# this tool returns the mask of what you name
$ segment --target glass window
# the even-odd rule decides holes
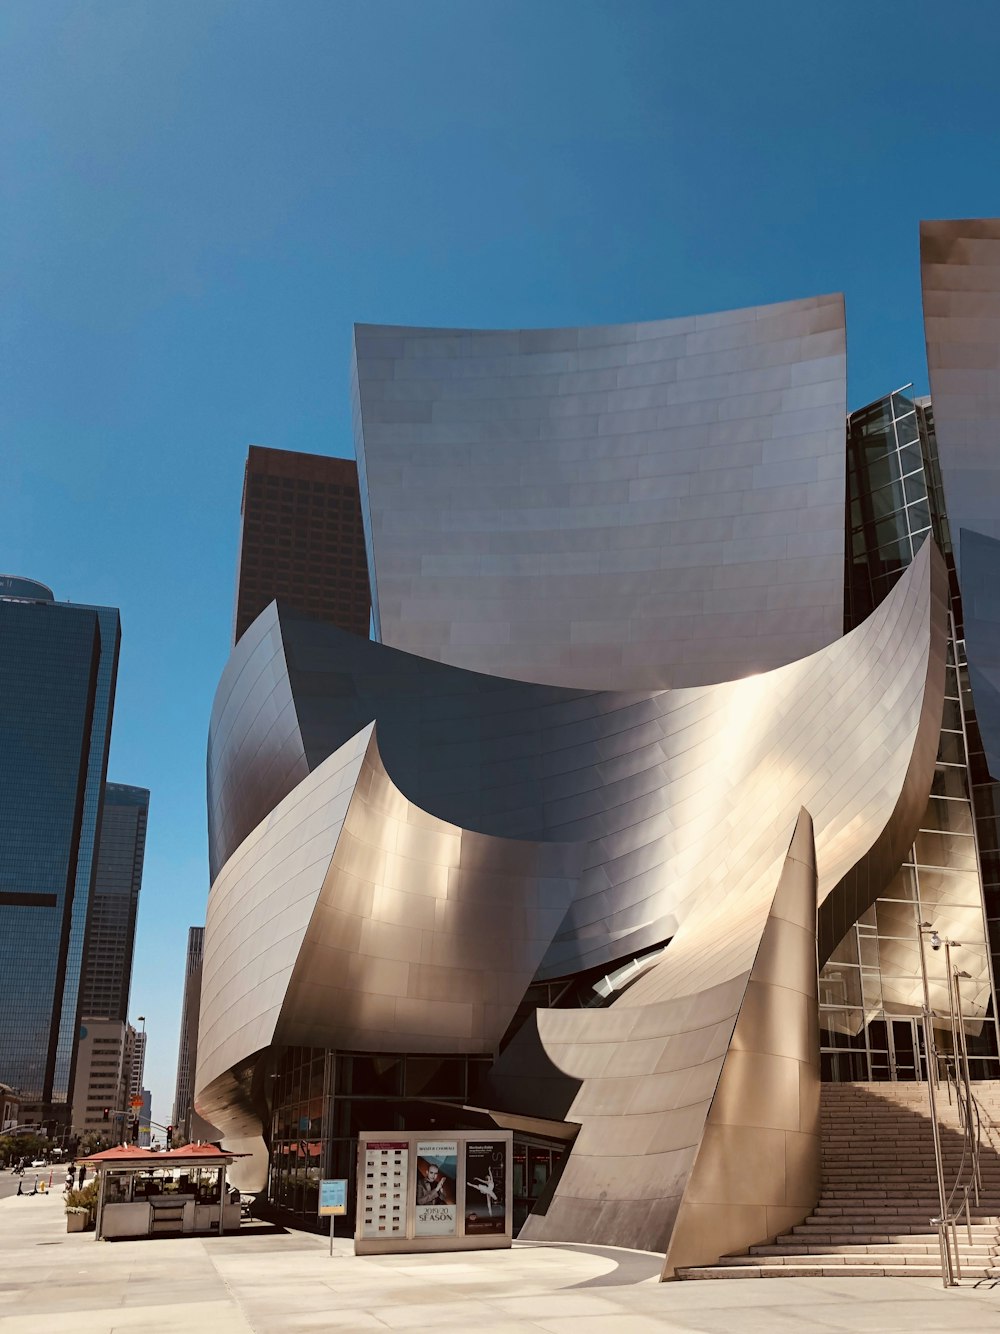
[[[910,473],[923,468],[923,463],[919,445],[914,444],[900,448],[899,457],[900,468],[903,473]]]
[[[917,472],[903,479],[904,490],[907,503],[927,500],[927,494],[924,479],[922,472]]]
[[[965,834],[973,834],[973,824],[971,808],[967,802],[931,797],[921,823],[921,828],[925,830]]]
[[[343,1067],[345,1078],[345,1092],[354,1095],[371,1096],[375,1095],[396,1096],[400,1095],[403,1063],[399,1057],[387,1056],[356,1056],[343,1058]]]
[[[405,1096],[465,1097],[465,1062],[460,1058],[426,1057],[407,1056],[405,1071]]]
[[[915,841],[915,851],[918,864],[922,867],[976,870],[976,854],[974,841],[972,837],[946,833],[920,832]],[[920,885],[921,897],[924,898],[924,872],[920,871]]]
[[[928,502],[923,502],[910,506],[907,512],[911,533],[930,528],[930,512]]]

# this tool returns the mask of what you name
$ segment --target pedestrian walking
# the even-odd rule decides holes
[[[82,1189],[86,1178],[87,1170],[85,1165],[81,1164],[79,1168],[78,1177],[78,1188]]]
[[[68,1193],[73,1189],[74,1181],[74,1170],[72,1166],[70,1166],[67,1171],[65,1186],[65,1192]]]

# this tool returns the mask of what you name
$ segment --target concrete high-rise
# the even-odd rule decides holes
[[[197,1041],[204,940],[204,927],[189,927],[175,1094],[172,1116],[172,1122],[178,1134],[190,1140],[193,1105],[193,1080],[197,1057]]]
[[[125,1138],[129,1114],[127,1107],[127,1076],[128,1042],[126,1025],[118,1019],[85,1019],[80,1025],[77,1061],[72,1104],[72,1129],[75,1135],[94,1134],[109,1143],[117,1143]]]
[[[147,789],[108,783],[106,787],[95,882],[86,940],[80,992],[80,1010],[83,1017],[127,1020],[138,903],[142,877],[148,813],[149,793]]]
[[[357,465],[353,460],[251,446],[245,466],[234,621],[234,644],[269,603],[277,598],[290,606],[367,638],[371,607]]]
[[[80,1017],[80,994],[87,926],[94,886],[120,643],[120,623],[117,609],[56,602],[50,588],[31,580],[0,576],[0,698],[4,703],[0,728],[0,1077],[20,1093],[22,1117],[49,1122],[66,1120],[72,1087]]]

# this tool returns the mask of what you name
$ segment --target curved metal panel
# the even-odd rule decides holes
[[[945,616],[943,560],[927,542],[893,592],[862,627],[811,658],[751,679],[700,689],[627,696],[550,691],[545,702],[523,687],[429,664],[435,684],[423,694],[413,670],[359,676],[397,708],[379,727],[379,750],[369,723],[312,771],[252,832],[220,872],[211,895],[206,931],[196,1106],[228,1135],[252,1140],[260,1127],[260,1056],[276,1043],[390,1051],[488,1052],[496,1047],[532,977],[571,972],[673,935],[664,957],[607,1012],[540,1011],[537,1032],[552,1065],[581,1083],[567,1117],[583,1125],[559,1189],[544,1221],[545,1235],[623,1245],[664,1246],[691,1173],[737,1017],[745,1012],[776,1047],[745,1047],[776,1068],[765,1101],[788,1093],[789,1069],[770,1057],[801,1061],[806,1024],[800,1002],[773,1005],[761,972],[762,1001],[747,988],[762,941],[786,929],[766,924],[800,802],[812,810],[820,917],[862,912],[883,886],[885,863],[912,839],[930,787],[943,695]],[[525,758],[532,758],[532,815],[543,837],[518,841],[465,827],[415,800],[453,760],[457,708],[469,731],[479,719],[477,816],[488,824],[493,783],[515,784]],[[732,1217],[746,1231],[801,1207],[789,1184],[781,1199],[744,1200]],[[726,1129],[704,1162],[724,1162],[740,1136]],[[371,665],[392,652],[370,644],[354,650]],[[347,717],[357,722],[358,692],[340,691]],[[629,1144],[621,1155],[608,1137],[615,1117]],[[783,968],[795,971],[801,950],[788,942]],[[399,702],[404,696],[417,721],[404,729]],[[438,788],[440,807],[470,799]],[[808,1155],[802,1138],[795,1181],[803,1181]],[[800,1137],[807,1131],[782,1124],[763,1128]],[[691,1195],[691,1208],[726,1203]],[[444,674],[456,687],[450,697],[439,690]],[[537,1107],[505,1107],[530,1116]]]
[[[387,774],[373,737],[368,747],[342,829],[291,976],[276,1033],[280,1045],[326,1046],[377,1051],[490,1053],[497,1048],[576,890],[581,849],[578,844],[535,844],[472,833],[426,813],[400,792]]]
[[[667,1248],[663,1278],[685,1265],[713,1263],[723,1254],[764,1242],[799,1224],[815,1206],[820,1194],[820,1069],[816,950],[816,863],[809,815],[801,812],[763,931],[694,1163]]]
[[[1000,487],[1000,228],[1000,219],[923,221],[920,225],[922,286],[927,356],[940,465],[950,526],[954,535],[964,528],[1000,540],[1000,517],[995,501]],[[956,558],[961,572],[964,554],[959,543]]]
[[[546,1214],[530,1216],[521,1235],[527,1239],[596,1242],[666,1251],[665,1276],[681,1265],[712,1262],[725,1249],[760,1242],[801,1220],[815,1204],[819,1182],[819,1061],[816,968],[816,870],[810,818],[804,810],[798,817],[777,883],[746,905],[730,930],[725,953],[710,947],[719,925],[710,905],[704,902],[681,931],[706,962],[699,989],[688,995],[671,994],[669,955],[605,1012],[541,1011],[538,1018],[543,1045],[555,1065],[582,1081],[567,1118],[581,1127]]]
[[[277,616],[277,605],[273,602],[251,625],[228,660],[215,695],[209,733],[207,759],[208,825],[210,873],[213,884],[223,865],[251,830],[310,772],[292,695]]]
[[[834,295],[709,315],[620,326],[523,331],[476,331],[356,325],[352,368],[356,442],[379,637],[383,642],[429,658],[522,680],[600,689],[658,689],[729,680],[797,660],[835,640],[842,631],[844,530],[846,375],[843,297]]]
[[[383,767],[370,724],[318,767],[250,835],[223,868],[212,890],[206,923],[196,1085],[197,1110],[231,1137],[259,1136],[261,1090],[255,1087],[256,1064],[271,1045],[339,1046],[367,1050],[486,1053],[497,1047],[576,891],[579,844],[534,844],[473,834],[427,814],[397,790]]]
[[[940,716],[944,662],[944,570],[940,556],[928,545],[874,616],[849,635],[809,659],[742,681],[669,692],[592,694],[502,680],[434,663],[271,609],[268,635],[280,635],[305,755],[329,753],[377,717],[380,752],[396,786],[432,815],[471,832],[541,843],[582,843],[580,887],[540,966],[539,976],[560,977],[655,946],[673,936],[699,894],[739,898],[746,874],[776,875],[789,821],[803,802],[814,812],[824,905],[820,939],[828,953],[899,864],[928,789]],[[255,749],[250,734],[230,746],[213,779],[240,785],[239,756]],[[859,858],[859,844],[874,848],[863,872],[846,879]],[[243,812],[264,819],[269,806],[247,800]],[[927,780],[923,787],[907,776],[912,765]]]
[[[370,728],[350,740],[322,766],[304,780],[245,840],[219,873],[210,895],[206,918],[197,1058],[196,1105],[199,1113],[225,1130],[232,1125],[223,1118],[233,1099],[228,1092],[220,1108],[207,1095],[215,1081],[228,1075],[271,1044],[290,980],[343,825],[372,733]],[[248,1095],[242,1101],[242,1110],[252,1119],[256,1115]],[[249,1133],[250,1126],[240,1126],[240,1133]]]
[[[1000,219],[930,220],[921,223],[921,268],[927,357],[940,466],[961,591],[969,669],[977,717],[991,776],[1000,779],[1000,606],[995,591],[1000,580],[1000,513],[996,501],[1000,484]]]
[[[962,607],[969,674],[978,725],[990,775],[1000,775],[1000,540],[963,528],[960,534]],[[997,450],[1000,453],[1000,436],[996,436]],[[998,346],[1000,346],[1000,327],[998,327]]]

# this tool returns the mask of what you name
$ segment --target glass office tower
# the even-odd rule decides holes
[[[0,895],[0,1079],[20,1091],[22,1118],[63,1121],[72,1085],[79,1015],[79,991],[104,794],[120,642],[118,610],[56,602],[50,589],[29,580],[1,578],[0,587]]]
[[[884,599],[929,535],[933,536],[949,564],[950,626],[943,719],[932,790],[919,833],[905,861],[873,906],[852,926],[820,974],[824,1078],[918,1080],[926,1071],[920,1022],[922,987],[916,929],[919,921],[931,921],[945,938],[957,941],[951,962],[966,973],[962,1001],[974,1078],[994,1078],[998,1075],[995,991],[998,901],[996,789],[986,772],[968,677],[959,590],[937,455],[931,400],[913,400],[904,388],[859,410],[849,417],[845,633],[860,625]],[[933,1010],[947,1014],[946,951],[927,954]],[[944,1025],[937,1039],[943,1050],[950,1045],[950,1031]]]
[[[150,793],[142,788],[110,783],[106,785],[98,856],[80,991],[80,1012],[82,1017],[127,1020],[138,903],[141,886]]]

